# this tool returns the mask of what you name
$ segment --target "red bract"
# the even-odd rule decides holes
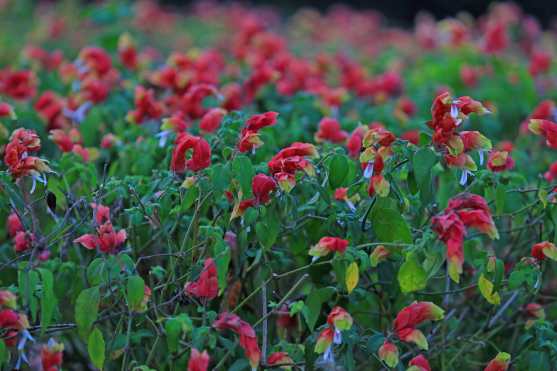
[[[458,283],[464,261],[463,246],[464,239],[467,227],[476,228],[481,232],[486,234],[493,239],[497,239],[499,236],[491,215],[489,207],[485,201],[481,196],[465,193],[457,196],[449,201],[448,205],[443,213],[432,218],[432,225],[434,230],[447,247],[447,258],[449,274],[454,281]]]
[[[269,366],[273,366],[277,367],[282,366],[288,367],[294,364],[293,360],[289,357],[288,353],[284,352],[273,352],[267,359],[267,363]]]
[[[163,113],[163,106],[155,100],[154,91],[150,89],[146,89],[143,87],[138,85],[135,89],[134,102],[135,106],[135,110],[129,112],[127,116],[127,120],[132,123],[139,124],[148,119],[157,119],[161,117]]]
[[[213,324],[213,327],[220,331],[228,329],[236,333],[240,338],[240,345],[244,350],[252,368],[255,369],[259,364],[261,353],[257,343],[257,338],[254,330],[249,324],[236,315],[230,313],[222,312]]]
[[[530,74],[535,77],[536,76],[548,72],[551,66],[552,60],[552,56],[550,53],[542,51],[534,51],[531,56],[530,62],[529,69]]]
[[[27,70],[16,71],[8,70],[0,71],[0,93],[10,97],[16,100],[26,100],[32,98],[36,93],[37,79],[33,71]]]
[[[545,138],[547,146],[554,149],[557,149],[557,124],[549,120],[541,119],[530,119],[528,126],[529,130],[535,134],[541,135]]]
[[[24,176],[32,176],[33,178],[45,183],[42,173],[49,172],[50,169],[44,160],[34,156],[30,156],[29,153],[38,152],[40,149],[40,139],[34,131],[20,128],[15,130],[10,137],[10,142],[6,145],[4,153],[4,161],[8,167],[12,176],[17,179]]]
[[[50,339],[48,343],[42,346],[40,355],[41,359],[42,371],[57,371],[61,369],[63,358],[63,352],[64,348],[63,344],[55,342],[53,339]]]
[[[21,330],[26,330],[29,326],[28,320],[25,314],[19,313],[11,309],[4,309],[0,311],[0,329],[5,332],[3,337],[5,342],[7,346],[15,346],[17,342],[18,334]]]
[[[126,241],[127,235],[125,230],[115,231],[109,216],[109,208],[102,205],[90,204],[94,211],[95,220],[98,226],[95,234],[86,234],[74,240],[73,242],[81,244],[86,248],[92,250],[98,249],[100,252],[113,254],[117,253],[120,246]]]
[[[488,24],[487,28],[485,32],[483,43],[483,50],[487,53],[498,53],[502,51],[507,48],[509,42],[508,37],[507,29],[506,25],[501,22],[493,22]]]
[[[336,252],[343,254],[346,250],[349,243],[348,240],[343,239],[336,237],[322,237],[317,244],[311,247],[308,253],[310,256],[317,257],[325,256],[331,253]]]
[[[548,241],[542,241],[544,242],[537,243],[532,246],[531,252],[531,256],[535,258],[540,261],[546,260],[546,257],[552,260],[557,261],[557,247],[552,243]]]
[[[348,133],[342,130],[339,122],[332,118],[323,118],[319,123],[319,129],[315,135],[315,139],[317,142],[328,141],[334,143],[341,143],[345,141],[348,137]]]
[[[118,53],[120,61],[126,68],[133,70],[138,67],[138,56],[136,48],[133,40],[129,34],[125,33],[120,36],[118,43]]]
[[[215,263],[212,258],[207,258],[204,263],[204,266],[197,280],[193,282],[189,282],[185,284],[184,290],[187,294],[199,298],[210,300],[214,299],[218,293],[218,284],[217,271]]]
[[[111,74],[117,73],[112,68],[112,63],[110,55],[104,50],[98,47],[87,47],[80,51],[79,59],[83,66],[82,75],[90,77],[91,76],[99,78],[107,78]]]
[[[276,183],[274,179],[264,174],[257,174],[252,180],[252,192],[254,196],[253,198],[241,201],[235,205],[234,209],[230,218],[233,219],[244,214],[245,210],[251,207],[268,203],[270,200],[270,195],[276,188]]]
[[[202,131],[206,132],[211,133],[215,132],[220,127],[222,120],[226,114],[226,110],[219,108],[214,108],[205,113],[200,122],[199,127]]]
[[[549,168],[547,172],[545,172],[544,176],[547,181],[550,182],[557,178],[557,161],[553,163],[552,163]]]
[[[431,371],[431,369],[430,365],[428,361],[424,356],[420,354],[409,361],[409,367],[406,371]]]
[[[441,320],[444,316],[444,311],[436,305],[430,302],[414,302],[414,303],[402,309],[397,315],[393,324],[394,330],[399,338],[403,341],[415,343],[419,348],[427,350],[428,346],[427,340],[421,331],[415,328],[415,327],[428,320],[434,321]]]
[[[16,116],[12,106],[8,104],[9,103],[0,102],[0,118],[7,117],[14,119],[16,118]]]
[[[187,371],[207,371],[209,366],[210,358],[207,351],[199,352],[196,348],[192,348],[189,359]]]
[[[399,360],[399,353],[398,349],[395,344],[388,342],[386,339],[379,349],[378,352],[379,359],[387,365],[388,367],[393,368],[398,364]]]
[[[492,360],[491,360],[485,368],[484,371],[505,371],[508,369],[510,362],[511,358],[510,354],[503,352],[501,352],[497,354],[497,356]]]
[[[306,143],[301,143],[297,142],[278,152],[268,163],[269,170],[273,175],[282,190],[289,193],[296,184],[295,176],[297,171],[303,171],[312,177],[315,173],[313,166],[305,157],[318,157],[318,153],[313,145]]]
[[[196,172],[204,169],[210,166],[211,162],[211,148],[207,141],[201,137],[193,136],[187,133],[179,133],[176,139],[175,146],[172,154],[171,167],[172,171],[178,173],[182,173],[187,169]],[[190,159],[186,161],[186,154],[191,148],[192,154]]]
[[[247,120],[245,125],[241,132],[240,139],[238,145],[238,150],[241,152],[246,152],[253,151],[257,148],[264,144],[259,137],[258,132],[261,129],[265,127],[270,126],[275,124],[278,113],[274,112],[266,112],[266,113],[255,115],[251,117]]]
[[[47,124],[47,129],[60,129],[67,125],[67,121],[63,115],[63,111],[65,104],[64,100],[51,91],[44,91],[34,105],[34,107],[38,114]]]
[[[504,151],[492,151],[489,155],[487,165],[490,170],[494,172],[500,172],[512,169],[514,166],[514,161],[508,152]]]

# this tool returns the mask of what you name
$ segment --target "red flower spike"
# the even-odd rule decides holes
[[[260,362],[261,352],[258,346],[255,332],[249,324],[241,319],[237,315],[226,312],[222,312],[213,324],[213,327],[220,331],[228,329],[236,333],[240,338],[240,344],[249,360],[250,364],[253,369],[256,369]]]
[[[414,302],[414,303],[404,308],[398,313],[393,325],[395,331],[400,340],[407,342],[413,342],[420,348],[426,350],[428,349],[428,344],[426,339],[422,332],[416,329],[415,327],[424,322],[430,320],[434,321],[441,320],[444,316],[444,310],[430,302]]]

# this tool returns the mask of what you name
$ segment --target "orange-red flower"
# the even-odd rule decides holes
[[[503,352],[501,352],[497,354],[497,355],[494,359],[490,361],[484,370],[485,371],[505,371],[508,369],[510,362],[511,358],[510,354]]]
[[[253,369],[256,369],[260,362],[261,352],[257,343],[257,338],[254,330],[249,324],[236,315],[226,312],[222,312],[213,324],[213,327],[220,331],[225,330],[231,330],[240,336],[240,344],[249,360],[250,364]]]

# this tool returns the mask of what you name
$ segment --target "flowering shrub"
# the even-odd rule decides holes
[[[557,218],[557,70],[554,63],[557,35],[511,4],[494,4],[486,15],[476,20],[465,15],[438,21],[422,13],[411,30],[389,27],[379,14],[334,7],[324,14],[305,9],[284,20],[273,10],[203,2],[186,9],[168,10],[148,0],[131,4],[115,1],[75,8],[65,1],[57,5],[0,0],[0,218],[4,221],[0,235],[0,362],[8,369],[230,370],[270,369],[527,370],[550,370],[557,362],[556,302]]]

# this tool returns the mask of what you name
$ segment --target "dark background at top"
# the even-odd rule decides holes
[[[292,12],[301,7],[306,6],[310,6],[314,8],[323,10],[334,4],[346,4],[358,9],[374,9],[383,13],[388,19],[400,24],[412,24],[416,14],[421,10],[425,10],[433,14],[438,18],[442,18],[448,16],[453,16],[460,11],[466,11],[475,16],[485,13],[491,2],[484,0],[424,0],[420,1],[404,0],[379,0],[371,1],[359,0],[345,1],[323,0],[305,0],[301,1],[291,0],[259,1],[255,0],[241,2],[246,4],[267,5],[271,5],[286,13]],[[545,25],[557,17],[557,0],[530,0],[528,1],[515,1],[526,13],[534,15]],[[163,0],[162,3],[169,4],[180,4],[189,3],[189,1],[169,0]]]

